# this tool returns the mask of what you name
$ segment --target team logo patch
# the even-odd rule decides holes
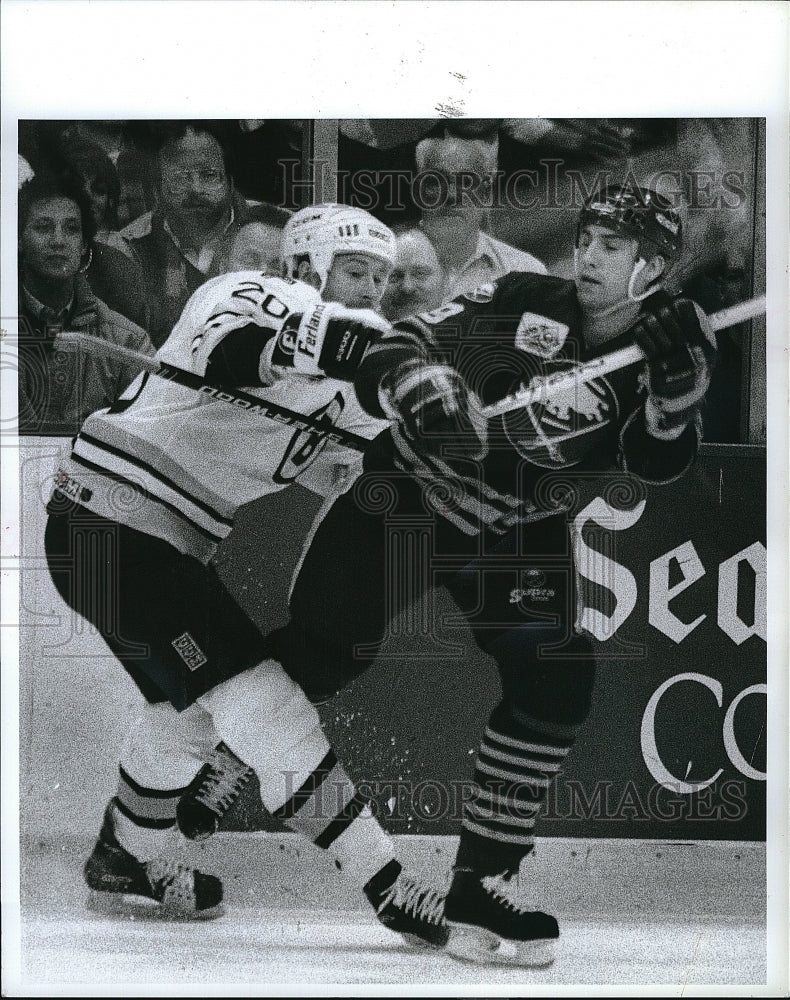
[[[188,632],[186,632],[173,640],[171,644],[190,671],[195,671],[207,662],[207,658],[193,638]]]
[[[533,567],[523,571],[521,575],[522,581],[522,586],[513,589],[510,594],[509,603],[513,604],[528,601],[546,602],[553,598],[556,592],[553,588],[546,587],[546,575],[539,569]]]
[[[294,317],[289,317],[285,322],[278,337],[276,345],[277,350],[287,357],[293,357],[296,348],[299,319]]]
[[[552,388],[549,380],[545,397],[504,415],[503,422],[506,434],[516,450],[532,464],[549,469],[559,469],[573,466],[582,461],[597,448],[608,433],[608,426],[618,413],[617,399],[606,378],[597,378],[584,383],[567,385],[563,389]]]
[[[563,346],[569,331],[569,326],[542,315],[526,312],[521,316],[515,337],[515,348],[545,359],[553,358]]]
[[[274,482],[280,485],[291,483],[308,468],[324,448],[327,442],[326,435],[319,429],[313,430],[298,430],[293,436],[277,469],[272,476]],[[345,402],[342,392],[338,392],[329,402],[311,413],[310,417],[326,425],[327,430],[334,428],[344,412]]]
[[[62,469],[59,469],[55,477],[55,487],[63,494],[73,500],[87,502],[92,498],[92,490],[84,486]]]
[[[486,283],[471,290],[463,294],[463,298],[474,303],[484,304],[489,302],[493,299],[495,288],[494,283]]]

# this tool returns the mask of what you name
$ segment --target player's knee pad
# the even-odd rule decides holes
[[[265,723],[275,718],[282,708],[292,700],[298,687],[275,660],[267,660],[237,674],[216,686],[198,699],[198,703],[211,715],[218,731],[236,726],[260,732]]]
[[[545,631],[521,627],[504,633],[489,645],[488,651],[496,659],[501,675],[504,700],[537,719],[571,725],[581,724],[589,713],[595,678],[595,662],[590,641],[585,637],[576,635],[560,646],[557,631],[549,629]]]
[[[256,771],[259,780],[262,800],[269,810],[277,809],[298,789],[326,755],[329,745],[321,728],[317,712],[302,690],[275,661],[267,661],[226,681],[200,699],[202,705],[211,712],[215,728],[223,741],[243,760]]]
[[[168,701],[154,704],[146,704],[128,732],[121,752],[120,765],[123,771],[138,785],[148,789],[167,790],[181,788],[190,782],[210,751],[219,742],[210,715],[196,703],[180,714]]]

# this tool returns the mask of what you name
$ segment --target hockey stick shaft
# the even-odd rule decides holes
[[[200,376],[136,351],[78,332],[59,334],[58,341],[128,361],[158,376],[188,387],[218,401],[233,405],[252,413],[309,431],[318,431],[334,442],[357,451],[365,451],[370,439],[334,427],[319,420],[235,388],[231,390],[208,382]],[[552,392],[563,391],[632,364],[645,360],[643,351],[635,344],[584,363],[569,371],[542,379],[484,408],[482,412],[486,418],[492,419],[540,400],[545,400]],[[726,308],[709,316],[710,327],[715,332],[763,314],[766,309],[766,299],[763,295]]]
[[[563,391],[632,364],[646,360],[645,354],[638,345],[634,344],[582,364],[567,372],[535,380],[534,384],[524,388],[482,409],[485,418],[492,419],[540,400],[544,401],[554,392]],[[708,319],[714,332],[718,331],[763,314],[766,310],[766,297],[762,295],[709,315]]]
[[[235,387],[225,387],[210,382],[198,375],[129,348],[108,342],[81,332],[65,332],[58,335],[58,344],[69,345],[96,353],[126,361],[161,378],[192,389],[205,397],[233,406],[244,411],[306,431],[318,432],[328,440],[357,451],[363,451],[370,444],[370,439],[339,428],[329,423],[243,391]]]

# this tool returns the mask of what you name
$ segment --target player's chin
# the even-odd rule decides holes
[[[605,296],[605,290],[599,282],[588,278],[576,277],[575,282],[578,299],[582,305],[600,305]]]

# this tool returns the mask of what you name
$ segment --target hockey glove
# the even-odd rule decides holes
[[[398,366],[382,380],[380,391],[381,406],[388,418],[399,423],[404,434],[417,452],[441,457],[445,446],[456,456],[479,460],[485,456],[487,449],[487,422],[481,411],[477,397],[469,391],[459,373],[449,366],[424,360],[413,359]]]
[[[645,405],[646,426],[652,436],[666,440],[672,440],[680,436],[690,421],[694,419],[709,385],[715,356],[715,348],[703,329],[699,313],[691,299],[680,298],[660,303],[655,309],[644,313],[634,328],[635,340],[649,358],[645,373],[648,396]]]
[[[369,345],[390,330],[390,324],[371,309],[348,309],[337,303],[320,302],[303,314],[293,314],[286,320],[272,349],[271,364],[274,370],[291,370],[309,376],[325,376],[351,381]]]

